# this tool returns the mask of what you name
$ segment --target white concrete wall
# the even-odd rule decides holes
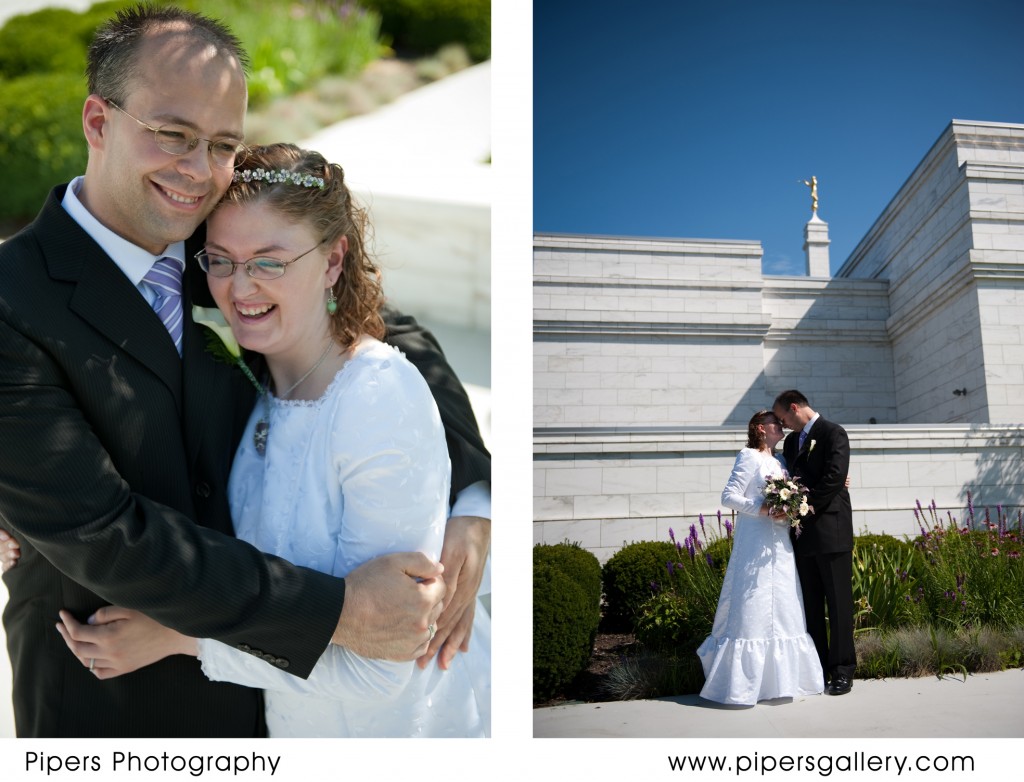
[[[832,419],[856,423],[891,423],[897,421],[894,400],[893,355],[885,325],[888,315],[888,285],[885,281],[865,280],[811,279],[804,277],[770,277],[765,279],[763,310],[771,315],[771,327],[764,341],[764,385],[767,392],[761,403],[767,408],[778,393],[789,388],[798,387],[811,401],[815,409],[828,410]],[[746,423],[755,408],[750,408],[741,423]]]
[[[602,562],[627,543],[640,540],[667,540],[669,527],[685,530],[703,514],[706,523],[717,524],[717,511],[730,515],[719,500],[737,452],[745,444],[745,428],[651,428],[646,432],[597,431],[582,435],[549,431],[535,436],[534,461],[535,542],[575,541],[594,552]],[[944,519],[947,509],[959,520],[965,519],[966,491],[971,490],[976,507],[1002,505],[1014,514],[1024,505],[1024,467],[1021,460],[1024,426],[952,425],[848,425],[851,447],[851,492],[855,531],[911,536],[919,533],[913,510],[918,499],[924,506],[935,500]]]
[[[766,393],[759,380],[763,366],[762,341],[770,322],[762,310],[761,248],[759,243],[697,240],[674,240],[558,235],[537,236],[534,255],[535,419],[539,425],[610,426],[675,422],[716,423],[748,418],[747,408],[760,403]]]

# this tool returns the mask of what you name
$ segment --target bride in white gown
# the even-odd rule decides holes
[[[443,425],[430,391],[420,372],[396,349],[379,341],[384,333],[378,277],[363,248],[363,215],[352,206],[340,167],[326,163],[321,156],[286,144],[253,149],[244,169],[208,221],[206,249],[197,255],[218,306],[240,345],[265,355],[270,379],[254,409],[232,465],[228,494],[237,537],[299,565],[344,577],[362,563],[386,553],[419,551],[436,561],[440,557],[448,511],[450,467]],[[164,642],[167,653],[197,654],[208,678],[265,689],[267,729],[271,737],[481,737],[490,736],[490,618],[478,600],[468,650],[456,655],[447,668],[364,658],[330,643],[306,680],[285,672],[287,662],[257,649],[235,647],[214,640],[186,638],[132,611],[132,619]]]
[[[711,634],[697,650],[706,680],[700,696],[724,704],[753,705],[760,700],[818,694],[824,689],[823,672],[812,640],[806,631],[801,593],[788,523],[771,519],[765,506],[763,491],[767,477],[784,472],[772,449],[783,437],[782,427],[771,411],[756,412],[748,426],[748,444],[738,455],[722,496],[722,504],[738,512],[734,539]]]

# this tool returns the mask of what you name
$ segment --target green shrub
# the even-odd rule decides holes
[[[394,48],[411,50],[423,54],[433,53],[446,44],[455,43],[464,44],[470,56],[478,62],[488,59],[490,55],[491,25],[491,0],[361,0],[362,5],[380,12],[382,33],[391,37]]]
[[[922,535],[913,541],[921,553],[918,596],[927,607],[934,624],[955,629],[988,625],[999,628],[1024,626],[1024,559],[1021,555],[1020,530],[1008,529],[1008,521],[1002,511],[998,511],[997,523],[986,523],[983,529],[970,529],[975,525],[971,508],[969,524],[961,528],[951,516],[946,524],[940,524],[933,503],[922,526]]]
[[[327,1],[299,3],[253,3],[249,0],[218,0],[201,4],[203,13],[226,21],[242,42],[251,59],[252,66],[248,80],[250,105],[258,106],[275,97],[292,94],[328,74],[349,75],[357,73],[382,53],[379,14],[355,8],[349,3]]]
[[[855,630],[862,633],[868,629],[893,629],[904,625],[920,623],[924,617],[924,610],[919,601],[915,600],[918,581],[916,575],[919,556],[912,544],[888,535],[870,535],[856,536],[852,555],[853,593],[855,608]]]
[[[6,179],[15,186],[0,188],[0,218],[22,222],[37,214],[51,188],[85,171],[87,148],[82,129],[81,112],[86,93],[85,81],[81,75],[57,74],[40,74],[20,77],[0,84],[0,160],[4,161]]]
[[[732,537],[726,538],[719,538],[712,541],[705,546],[705,552],[711,556],[714,566],[723,577],[731,556],[732,546]]]
[[[655,593],[670,582],[667,563],[679,561],[680,554],[675,545],[665,541],[645,541],[632,543],[623,547],[605,563],[602,573],[606,605],[605,616],[612,622],[624,622],[632,627],[641,606]]]
[[[45,9],[34,13],[13,17],[0,30],[0,79],[13,79],[33,73],[71,73],[80,76],[84,71],[86,59],[86,41],[82,40],[82,21],[79,14],[65,9]]]
[[[681,595],[671,589],[654,595],[640,606],[635,622],[635,637],[645,648],[656,651],[667,651],[676,650],[684,644],[688,635],[691,616],[691,607]]]
[[[540,701],[555,695],[585,669],[591,653],[594,626],[585,620],[593,615],[594,609],[582,586],[558,567],[541,562],[534,566],[533,581],[533,641],[534,699]]]
[[[690,525],[689,535],[677,546],[676,559],[668,569],[670,581],[664,590],[647,601],[640,607],[635,624],[637,639],[643,644],[651,648],[687,655],[695,650],[711,632],[732,544],[731,536],[708,541],[702,516],[699,534],[696,525]]]
[[[533,563],[535,567],[540,563],[548,564],[560,569],[580,585],[595,611],[595,630],[600,618],[601,587],[601,566],[595,555],[575,543],[566,542],[552,545],[538,544],[533,549]]]

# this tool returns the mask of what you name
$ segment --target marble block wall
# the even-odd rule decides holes
[[[770,324],[762,308],[761,246],[755,242],[649,239],[590,236],[546,235],[534,238],[534,412],[536,425],[571,426],[653,425],[672,422],[713,423],[747,421],[750,409],[764,402],[762,342]]]

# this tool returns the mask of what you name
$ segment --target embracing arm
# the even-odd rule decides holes
[[[344,594],[344,582],[265,556],[249,545],[196,523],[178,511],[133,492],[101,441],[101,432],[84,417],[83,404],[108,405],[113,411],[120,400],[105,398],[106,387],[72,390],[59,360],[4,319],[0,319],[0,476],[0,525],[42,554],[61,572],[106,600],[144,611],[167,625],[191,635],[210,635],[234,643],[261,644],[288,658],[299,676],[309,671],[336,626]],[[140,408],[129,417],[110,422],[112,439],[123,429],[117,446],[166,459],[167,478],[153,480],[168,492],[189,492],[189,481],[182,477],[186,458],[181,449],[181,433],[164,438],[163,447],[147,438],[177,429],[177,417],[163,425]],[[123,370],[113,362],[101,370],[109,373]],[[168,484],[176,479],[186,484],[179,489]]]
[[[387,341],[400,349],[426,380],[440,413],[452,467],[452,512],[446,530],[441,562],[445,569],[447,590],[445,609],[437,621],[437,633],[419,663],[424,668],[436,653],[439,666],[446,669],[457,652],[468,648],[476,601],[490,547],[490,455],[482,439],[468,395],[444,355],[436,338],[413,318],[389,307],[383,313],[388,330]]]

